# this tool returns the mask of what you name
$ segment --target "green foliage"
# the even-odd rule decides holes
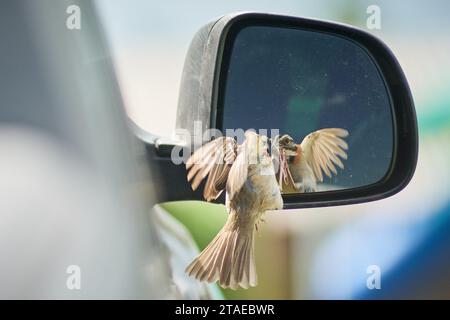
[[[227,218],[227,213],[224,205],[218,204],[213,204],[200,201],[178,201],[174,202],[167,202],[160,205],[184,225],[188,229],[201,251],[208,244],[224,225]]]

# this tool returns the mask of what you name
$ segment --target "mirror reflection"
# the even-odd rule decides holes
[[[222,129],[265,130],[278,129],[279,135],[271,136],[272,150],[280,164],[277,177],[282,185],[284,193],[301,193],[361,187],[380,181],[389,170],[393,151],[393,132],[390,99],[383,80],[374,62],[365,50],[348,39],[330,34],[297,29],[267,26],[249,26],[242,29],[236,34],[227,66],[223,98],[223,114],[219,115]]]

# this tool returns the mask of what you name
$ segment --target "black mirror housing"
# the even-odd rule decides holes
[[[224,90],[227,76],[227,71],[234,39],[241,29],[248,26],[267,26],[293,28],[330,34],[348,39],[363,48],[373,60],[381,73],[391,100],[394,135],[394,148],[390,167],[384,178],[373,184],[357,188],[302,194],[283,194],[285,208],[301,208],[340,205],[366,202],[385,198],[402,190],[409,182],[415,170],[418,151],[418,132],[414,105],[407,81],[394,55],[384,43],[372,35],[359,29],[341,24],[309,19],[261,13],[248,13],[244,12],[225,15],[201,28],[192,40],[186,59],[181,84],[176,125],[178,129],[185,129],[194,135],[194,122],[201,123],[203,131],[212,128],[223,130],[222,123]]]

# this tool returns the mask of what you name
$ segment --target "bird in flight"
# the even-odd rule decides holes
[[[283,209],[283,200],[276,178],[272,159],[268,151],[268,138],[253,131],[246,131],[244,142],[240,146],[233,137],[221,137],[207,143],[193,153],[186,163],[187,177],[194,191],[198,188],[202,180],[206,178],[203,196],[208,202],[217,199],[224,189],[226,193],[226,208],[228,212],[228,217],[224,226],[210,243],[186,269],[187,274],[201,281],[212,282],[218,281],[223,288],[249,288],[257,285],[257,276],[254,258],[254,237],[256,228],[266,210]],[[290,146],[295,149],[295,144]]]

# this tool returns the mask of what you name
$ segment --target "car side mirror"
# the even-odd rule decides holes
[[[200,29],[193,39],[186,58],[181,85],[177,117],[177,131],[190,133],[180,138],[188,149],[195,146],[194,138],[200,136],[200,144],[211,138],[211,129],[224,135],[228,132],[251,129],[262,132],[278,144],[276,150],[283,153],[282,160],[297,169],[291,170],[293,178],[284,176],[283,199],[286,208],[316,207],[366,202],[391,196],[405,187],[413,176],[417,160],[418,138],[415,111],[407,81],[395,57],[385,44],[371,34],[349,26],[323,21],[261,13],[236,13],[223,16]],[[279,149],[287,140],[291,148]],[[184,159],[191,153],[185,150]],[[181,179],[185,180],[185,172]]]

